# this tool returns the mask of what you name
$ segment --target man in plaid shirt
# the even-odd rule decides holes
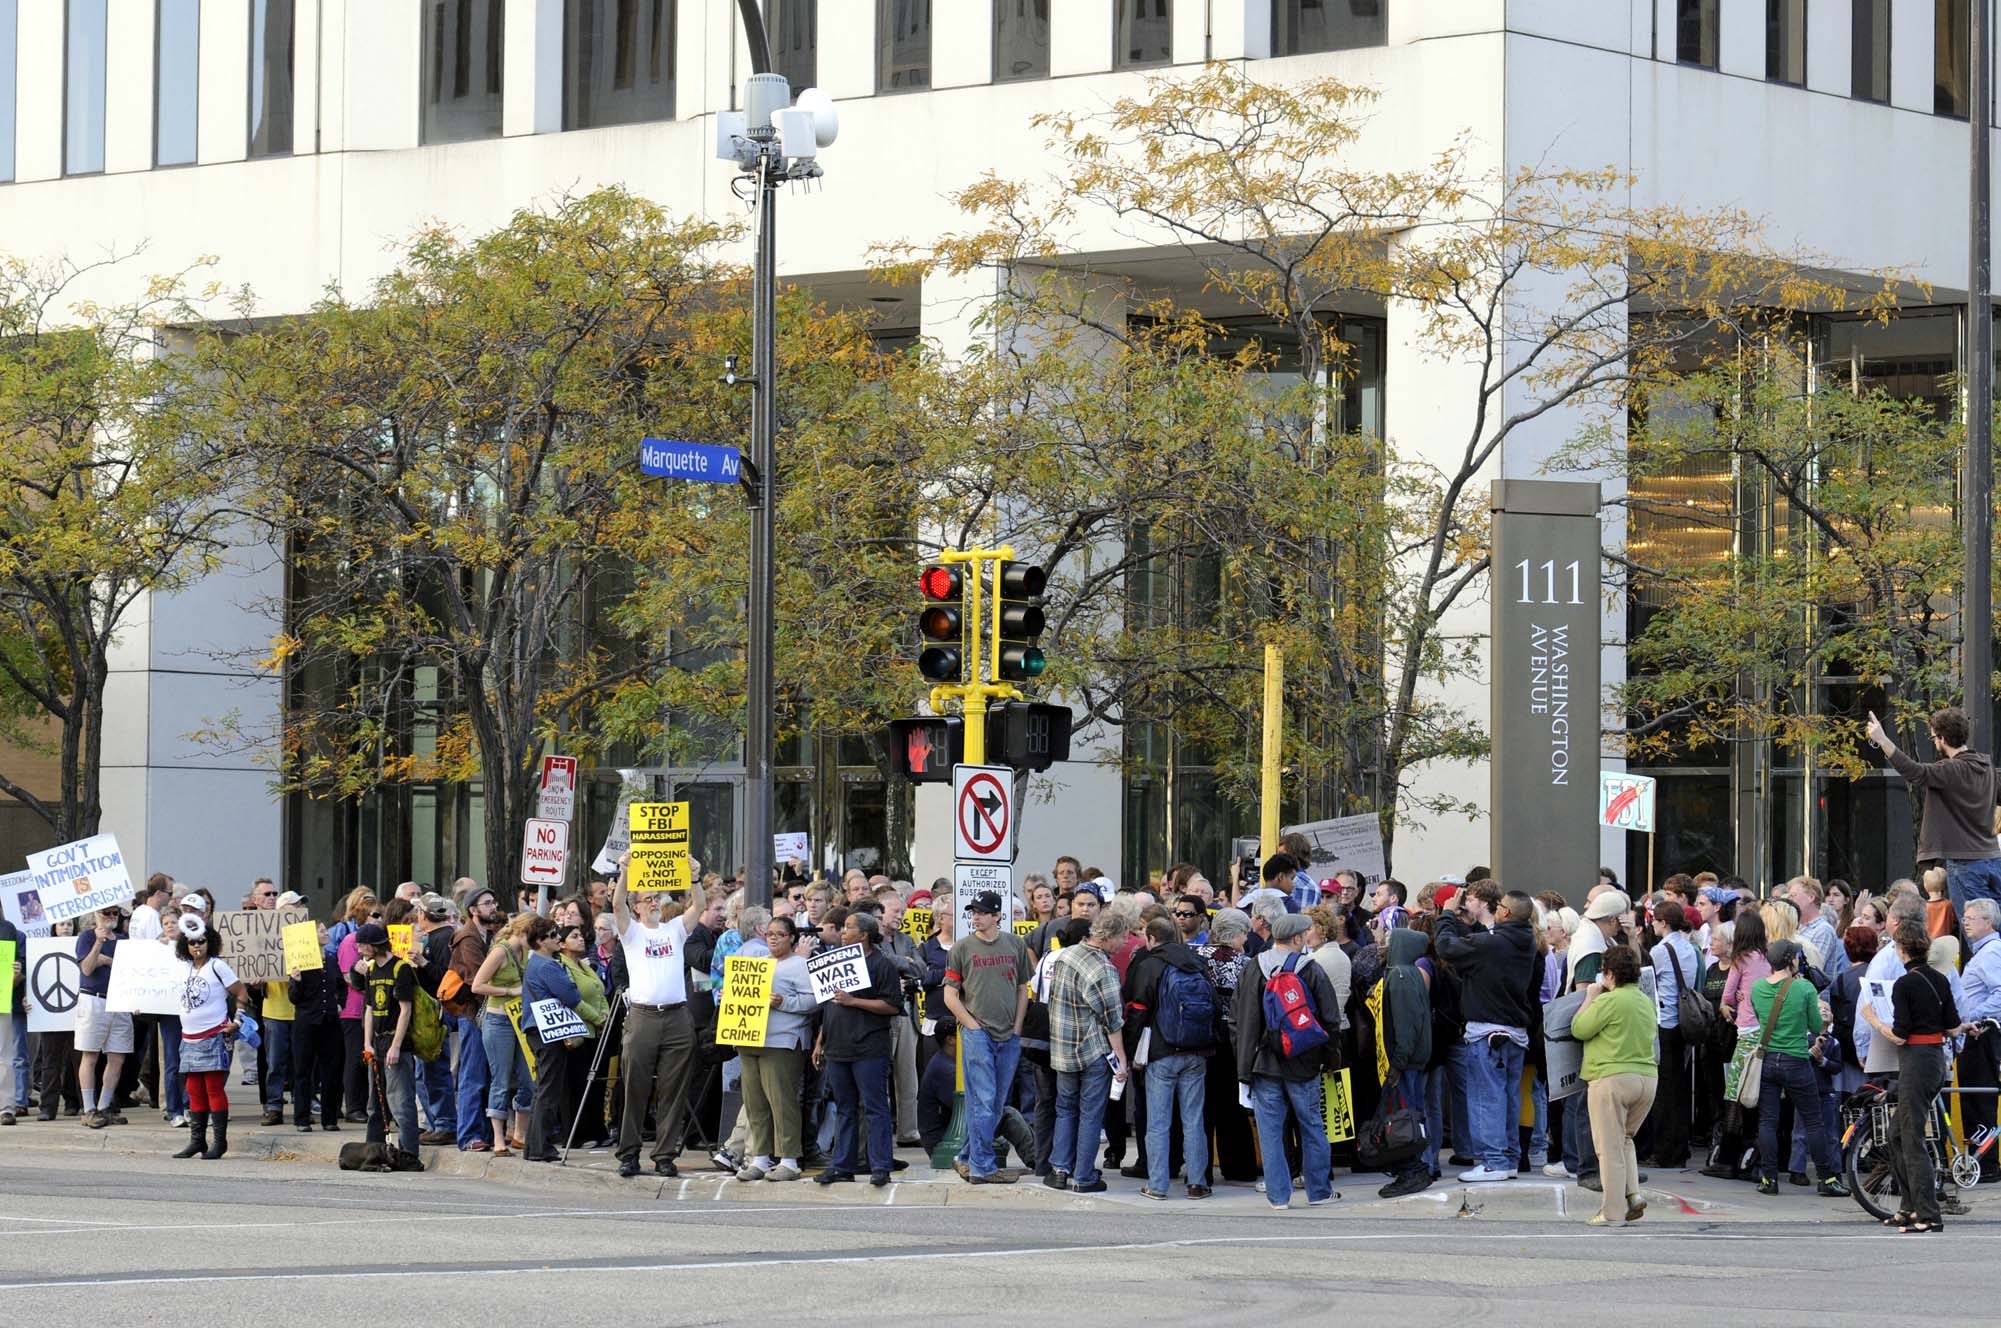
[[[1119,976],[1110,955],[1124,944],[1132,930],[1132,920],[1123,910],[1107,909],[1098,914],[1084,943],[1061,950],[1053,961],[1045,997],[1050,1019],[1050,1065],[1057,1078],[1056,1117],[1047,1187],[1094,1194],[1107,1189],[1097,1167],[1099,1139],[1112,1082],[1125,1082],[1128,1070],[1122,1035],[1123,1013]]]

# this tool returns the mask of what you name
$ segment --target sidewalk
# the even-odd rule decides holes
[[[1167,1203],[1142,1198],[1139,1181],[1108,1173],[1106,1194],[1088,1196],[1052,1191],[1030,1177],[1013,1186],[972,1186],[933,1168],[919,1149],[898,1150],[909,1166],[881,1191],[860,1182],[823,1187],[810,1183],[742,1183],[713,1168],[705,1155],[683,1154],[680,1178],[654,1177],[643,1153],[641,1177],[620,1179],[612,1153],[575,1150],[566,1165],[532,1164],[516,1158],[427,1146],[421,1152],[428,1173],[578,1194],[621,1194],[695,1201],[814,1203],[1084,1211],[1187,1208],[1177,1181]],[[1341,1173],[1335,1179],[1342,1199],[1315,1211],[1327,1215],[1403,1220],[1435,1219],[1582,1222],[1597,1210],[1599,1197],[1572,1184],[1538,1176],[1480,1186],[1442,1182],[1419,1194],[1387,1201],[1374,1195],[1385,1177]],[[1649,1202],[1646,1226],[1759,1222],[1863,1225],[1870,1220],[1852,1200],[1821,1200],[1810,1190],[1783,1184],[1779,1197],[1760,1197],[1749,1184],[1706,1178],[1691,1170],[1652,1173],[1645,1192]],[[150,1110],[134,1108],[129,1125],[89,1131],[73,1117],[45,1123],[30,1118],[0,1133],[0,1155],[93,1153],[152,1158],[162,1167],[200,1167],[200,1160],[178,1161],[170,1156],[185,1140],[185,1131],[169,1128]],[[291,1126],[259,1127],[252,1116],[232,1119],[229,1160],[335,1166],[341,1144],[365,1137],[362,1125],[345,1125],[339,1133],[297,1133]],[[1201,1205],[1206,1213],[1279,1219],[1253,1185],[1224,1183]],[[2001,1219],[2001,1186],[1965,1194],[1976,1219]],[[1304,1195],[1294,1195],[1293,1210],[1304,1211]]]

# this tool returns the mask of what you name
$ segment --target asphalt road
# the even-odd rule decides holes
[[[1991,1256],[2001,1223],[1963,1219],[1941,1237],[1901,1237],[1857,1222],[1669,1224],[1596,1232],[1571,1223],[1439,1218],[1390,1223],[1326,1210],[1235,1216],[1178,1203],[1107,1213],[655,1200],[603,1194],[576,1198],[436,1175],[359,1176],[230,1160],[206,1164],[107,1156],[15,1157],[0,1159],[0,1305],[9,1324],[188,1323],[227,1325],[320,1324],[355,1316],[442,1325],[524,1322],[669,1324],[905,1321],[996,1322],[1261,1324],[1290,1321],[1416,1324],[1755,1324],[1804,1317],[1817,1324],[1996,1323]]]

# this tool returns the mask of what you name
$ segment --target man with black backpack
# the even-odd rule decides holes
[[[1140,1194],[1151,1199],[1167,1199],[1172,1169],[1171,1138],[1177,1108],[1181,1124],[1188,1198],[1210,1197],[1204,1100],[1208,1061],[1220,1043],[1222,1024],[1220,1002],[1203,960],[1180,938],[1174,921],[1158,917],[1146,924],[1146,950],[1134,958],[1126,977],[1126,1014],[1128,1029],[1138,1029],[1139,1045],[1144,1047],[1144,1147],[1147,1181]]]
[[[1290,1166],[1284,1144],[1288,1116],[1295,1122],[1302,1147],[1302,1170],[1309,1207],[1324,1204],[1340,1197],[1331,1187],[1331,1151],[1325,1128],[1319,1080],[1323,1072],[1339,1069],[1339,1040],[1327,1030],[1340,1028],[1341,1000],[1321,966],[1307,961],[1301,950],[1312,922],[1301,914],[1285,914],[1271,922],[1271,947],[1257,956],[1255,975],[1247,967],[1237,986],[1233,1013],[1239,1036],[1236,1050],[1238,1079],[1249,1089],[1264,1167],[1264,1193],[1273,1209],[1287,1209],[1291,1194]]]

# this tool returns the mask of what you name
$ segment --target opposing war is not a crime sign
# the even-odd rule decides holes
[[[628,809],[630,844],[628,889],[635,892],[681,892],[692,888],[690,841],[690,804],[686,801],[669,803],[632,803]]]

